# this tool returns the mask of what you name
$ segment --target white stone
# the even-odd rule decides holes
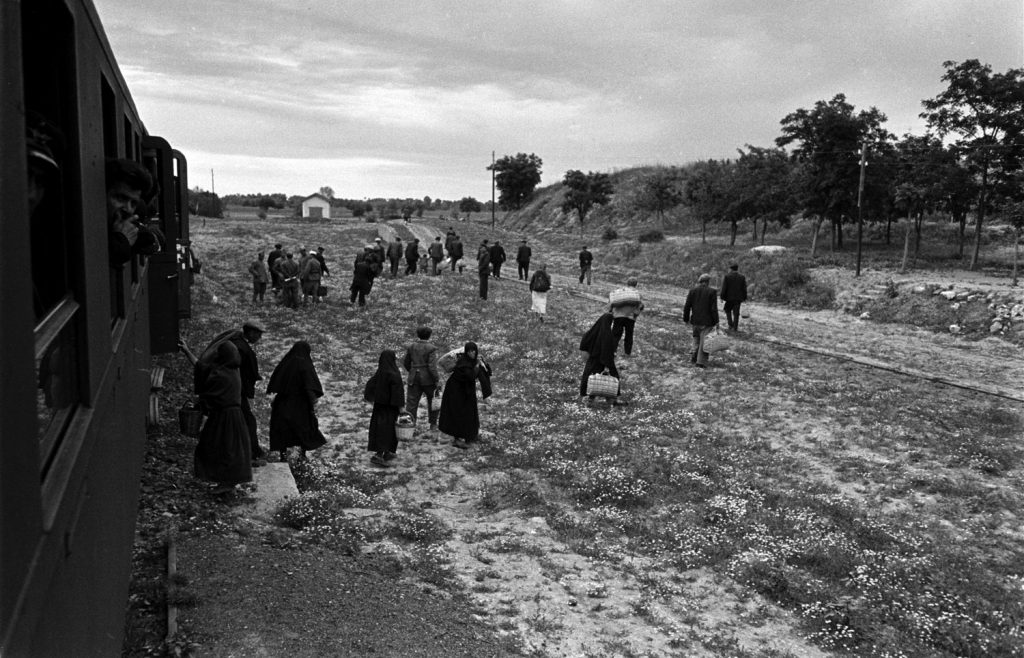
[[[863,320],[867,320],[871,317],[869,312],[865,312],[861,314],[860,313],[859,319]]]
[[[1003,325],[999,322],[994,322],[990,327],[990,333],[998,333],[1002,331]]]
[[[956,310],[960,308],[961,304],[962,303],[956,302],[955,302],[950,305],[951,310]]]
[[[923,285],[917,285],[912,288],[912,292],[916,294],[923,294],[927,292],[927,287]]]
[[[961,325],[953,324],[949,326],[949,332],[952,334],[959,334],[962,330],[960,326]]]
[[[751,252],[752,252],[758,255],[773,255],[783,253],[789,250],[787,247],[779,245],[763,245],[751,248]]]
[[[959,300],[967,300],[970,296],[970,294],[966,291],[960,291],[955,294],[955,298]]]
[[[957,295],[956,291],[952,290],[945,290],[938,293],[946,299],[949,300],[953,300]]]

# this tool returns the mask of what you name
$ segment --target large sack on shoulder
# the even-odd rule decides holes
[[[609,304],[614,308],[620,306],[627,306],[632,305],[639,306],[641,303],[641,297],[639,292],[636,288],[628,287],[612,290],[609,294]]]

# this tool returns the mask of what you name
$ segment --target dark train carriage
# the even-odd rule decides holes
[[[36,0],[0,3],[0,204],[0,469],[0,656],[50,656],[117,655],[121,646],[149,398],[151,354],[176,350],[179,317],[187,317],[189,270],[183,263],[188,244],[186,160],[164,140],[146,133],[90,0]],[[111,265],[105,163],[115,157],[143,165],[154,177],[140,222],[159,228],[163,236],[147,254],[132,254],[126,264]]]

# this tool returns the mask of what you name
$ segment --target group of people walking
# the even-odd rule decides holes
[[[379,354],[377,370],[364,386],[364,399],[373,404],[369,422],[367,447],[374,465],[387,467],[396,456],[399,444],[397,425],[402,413],[414,425],[421,399],[426,397],[428,428],[423,434],[434,438],[439,431],[452,437],[451,446],[464,449],[479,439],[480,424],[476,393],[478,382],[482,399],[491,396],[491,368],[481,357],[477,344],[468,341],[461,350],[448,353],[443,364],[429,326],[416,329],[416,340],[406,347],[402,363],[407,376],[402,376],[395,351],[387,348]],[[262,379],[253,345],[261,339],[264,328],[250,320],[240,328],[219,333],[199,355],[182,340],[178,345],[193,366],[194,389],[205,417],[194,454],[194,472],[198,478],[215,483],[214,494],[232,493],[238,485],[252,480],[252,468],[266,465],[266,453],[259,444],[257,421],[251,409],[257,382]],[[308,341],[298,340],[278,364],[269,378],[266,393],[273,396],[269,429],[269,449],[287,462],[289,449],[296,447],[301,458],[328,442],[319,427],[316,406],[324,391],[312,359],[312,349]],[[442,388],[442,372],[448,375]]]
[[[399,444],[398,428],[402,414],[408,417],[405,424],[414,430],[421,398],[426,398],[428,429],[420,434],[433,438],[439,431],[453,438],[451,445],[464,450],[479,439],[480,424],[476,393],[478,382],[481,396],[484,400],[492,394],[490,366],[480,357],[479,348],[474,342],[466,342],[461,351],[449,353],[450,363],[441,364],[437,346],[431,342],[432,330],[427,325],[416,329],[416,340],[407,346],[401,364],[407,374],[403,377],[395,350],[385,349],[380,353],[377,369],[364,386],[364,399],[373,405],[369,424],[367,450],[373,453],[369,461],[376,466],[387,467],[396,456]],[[442,370],[449,371],[447,381],[441,386]]]

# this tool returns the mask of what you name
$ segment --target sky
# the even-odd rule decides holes
[[[875,106],[889,117],[886,127],[896,135],[924,133],[921,102],[943,91],[943,61],[977,59],[997,72],[1024,67],[1024,0],[485,0],[93,0],[113,50],[148,132],[165,138],[188,158],[190,185],[222,194],[273,193],[307,196],[327,185],[342,198],[491,198],[491,158],[532,152],[542,159],[542,187],[558,182],[569,169],[609,172],[644,165],[681,165],[701,159],[734,157],[744,145],[773,146],[785,115],[841,93],[859,110]]]

